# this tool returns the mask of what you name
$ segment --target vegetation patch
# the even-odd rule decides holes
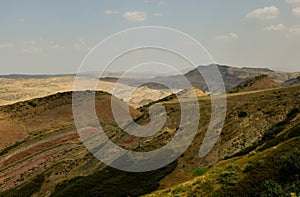
[[[292,193],[295,193],[299,191],[298,178],[300,170],[300,142],[300,138],[294,138],[293,140],[289,140],[276,149],[271,151],[265,150],[269,152],[259,160],[252,160],[248,165],[243,172],[244,174],[243,178],[234,184],[222,184],[222,188],[218,192],[218,196],[247,196],[246,194],[253,196],[262,196],[262,194],[268,194],[268,192],[272,192],[278,194],[272,196],[286,196]],[[231,181],[234,180],[234,177],[227,173],[225,177],[229,177]],[[285,195],[280,195],[283,193]]]
[[[126,172],[115,169],[110,167],[106,167],[105,169],[88,176],[83,177],[79,177],[69,180],[65,181],[60,184],[56,186],[54,193],[52,195],[53,197],[68,196],[83,196],[81,197],[90,196],[137,196],[148,193],[156,189],[160,180],[168,174],[174,170],[177,165],[177,161],[163,168],[153,171],[136,173],[130,172]]]
[[[243,112],[239,112],[238,116],[239,118],[243,118],[247,116],[248,115],[247,112],[241,111]]]
[[[156,103],[165,102],[170,101],[176,98],[177,98],[176,94],[172,94],[164,98],[160,99],[156,101],[151,102],[143,106],[138,108],[139,111],[141,112],[145,112],[148,108]]]
[[[1,149],[0,156],[2,156],[7,153],[11,150],[23,143],[25,141],[19,141],[21,142],[16,142],[12,145],[7,147],[2,150]]]
[[[20,197],[20,196],[24,197],[28,197],[30,196],[39,190],[44,182],[45,178],[45,174],[41,174],[15,188],[10,189],[0,193],[0,197]]]
[[[28,104],[29,105],[33,107],[36,107],[37,105],[37,104],[31,101],[29,101]]]
[[[290,139],[294,134],[294,136],[298,136],[299,130],[298,132],[299,126],[296,127],[288,132],[291,134],[288,136],[283,136],[280,138],[276,138],[276,135],[283,131],[288,123],[295,118],[300,111],[297,107],[288,113],[286,119],[276,124],[266,131],[263,136],[262,139],[257,142],[256,142],[231,156],[227,156],[223,159],[229,159],[234,157],[241,156],[245,155],[249,153],[265,143],[267,144],[263,146],[263,147],[259,149],[261,151],[275,144],[275,145],[287,139]]]
[[[193,175],[195,176],[199,176],[203,175],[206,171],[208,171],[209,168],[207,167],[202,167],[204,168],[200,168],[196,170],[195,171]]]
[[[298,124],[286,133],[282,134],[277,137],[272,139],[264,144],[263,146],[258,149],[258,151],[262,151],[275,146],[279,144],[280,143],[292,138],[300,136],[300,124]]]

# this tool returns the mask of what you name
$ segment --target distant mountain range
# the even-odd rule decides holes
[[[280,84],[286,81],[296,77],[300,76],[300,72],[284,72],[274,71],[267,68],[246,68],[248,67],[240,68],[221,65],[216,65],[223,79],[225,88],[227,91],[234,87],[247,80],[259,75],[267,75],[278,83]],[[208,66],[200,66],[188,72],[184,76],[187,80],[188,79],[192,86],[196,87],[206,92],[208,89],[204,79],[200,74],[206,72],[213,67],[210,65]],[[183,88],[188,85],[182,82],[183,76],[169,76],[170,77],[158,77],[155,79],[159,82],[163,82],[169,85],[173,88]]]
[[[0,78],[17,79],[22,79],[20,78],[29,79],[39,79],[48,78],[61,77],[76,76],[76,74],[31,74],[33,75],[27,74],[10,74],[8,75],[0,75]]]
[[[189,71],[182,75],[158,76],[158,74],[145,72],[144,74],[140,73],[132,73],[128,78],[124,79],[123,78],[121,82],[131,86],[140,86],[144,84],[148,84],[146,86],[152,89],[161,89],[161,83],[170,88],[175,89],[186,89],[192,86],[204,91],[208,91],[207,85],[204,79],[201,74],[205,73],[211,69],[213,65],[209,65],[207,66],[200,66],[195,69]],[[276,82],[280,84],[286,85],[295,83],[299,83],[300,72],[284,72],[276,71],[266,68],[253,68],[245,67],[241,68],[228,66],[224,65],[216,65],[223,79],[225,88],[227,90],[237,86],[241,83],[256,76],[263,75],[267,75]],[[44,75],[22,75],[15,74],[11,75],[0,75],[0,78],[50,78],[55,77],[76,76],[76,74],[66,74]],[[104,81],[116,82],[121,75],[121,73],[106,72],[108,73],[103,74],[103,78],[100,79]],[[99,76],[99,73],[95,72],[87,72],[79,74],[80,76],[93,78]],[[187,79],[188,81],[184,80]]]
[[[290,79],[284,82],[282,85],[285,86],[297,85],[300,84],[300,75],[299,77]]]
[[[97,78],[101,77],[101,79],[112,81],[110,80],[116,80],[122,76],[125,73],[121,72],[93,71],[90,71],[86,72],[79,73],[59,74],[16,74],[0,75],[0,78],[5,78],[18,79],[16,78],[32,79],[36,78],[37,79],[47,78],[62,77],[73,76],[77,76],[92,78]],[[132,79],[147,79],[154,78],[158,76],[167,76],[167,74],[158,72],[151,72],[145,71],[147,72],[132,72],[126,73],[126,77]]]

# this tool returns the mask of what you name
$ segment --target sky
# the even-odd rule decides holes
[[[285,71],[300,71],[300,0],[206,0],[130,0],[72,1],[62,0],[58,1],[32,0],[23,1],[7,0],[0,2],[0,74],[38,74],[75,73],[88,52],[101,41],[113,34],[129,28],[145,26],[161,26],[176,29],[185,33],[196,39],[206,48],[217,63],[238,67],[265,67],[276,70]]]

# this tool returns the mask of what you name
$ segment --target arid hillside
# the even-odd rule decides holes
[[[230,93],[247,92],[252,91],[268,89],[277,88],[281,87],[281,85],[276,82],[272,79],[270,78],[266,75],[260,75],[253,78],[246,80],[248,81],[243,82],[237,86],[229,90],[229,94]]]
[[[20,184],[29,180],[39,174],[46,173],[48,178],[47,184],[43,185],[43,191],[38,196],[45,196],[47,192],[53,191],[55,184],[63,179],[83,175],[87,175],[99,169],[101,165],[97,160],[90,155],[83,145],[75,129],[72,111],[72,96],[71,92],[67,92],[48,96],[49,97],[35,99],[10,105],[0,107],[0,122],[1,126],[0,133],[0,190],[2,191]],[[114,123],[111,107],[111,101],[115,104],[121,112],[122,119],[122,111],[128,107],[126,103],[121,101],[107,93],[101,92],[97,92],[95,98],[96,111],[104,130],[108,130],[112,134]],[[83,103],[90,102],[89,100],[84,100],[85,96],[91,94],[91,92],[78,92],[79,96]],[[130,107],[132,117],[138,116],[139,112]]]
[[[200,127],[195,139],[189,148],[180,159],[179,157],[177,168],[160,182],[161,189],[162,188],[170,186],[177,182],[188,180],[193,176],[195,169],[211,165],[225,158],[230,157],[251,146],[263,138],[266,132],[279,122],[284,121],[292,110],[300,108],[299,86],[291,87],[264,91],[256,92],[249,92],[227,95],[227,114],[225,124],[219,139],[217,143],[207,156],[201,159],[198,157],[199,148],[203,139],[206,130],[210,115],[210,101],[208,97],[199,98],[201,109]],[[171,108],[176,114],[176,100],[166,101],[165,105]]]
[[[15,103],[20,101],[24,101],[35,98],[43,97],[60,92],[72,91],[73,89],[75,77],[73,76],[63,76],[59,77],[35,78],[0,78],[0,106]],[[127,102],[132,106],[136,108],[149,103],[165,97],[173,93],[168,89],[152,89],[144,87],[136,87],[130,86],[123,84],[116,84],[114,81],[110,81],[100,80],[97,85],[97,90],[106,92],[110,93]],[[80,78],[81,85],[79,89],[75,90],[90,90],[91,85],[89,84],[94,84],[95,80],[94,78],[84,78]],[[134,90],[136,89],[133,93],[133,95],[128,94]],[[113,89],[117,86],[117,90]]]
[[[286,81],[281,85],[285,86],[298,85],[300,84],[300,76],[296,77],[298,78],[293,78]]]
[[[108,92],[127,102],[135,108],[140,107],[149,103],[163,98],[172,94],[171,90],[158,84],[164,83],[175,92],[185,89],[191,85],[203,91],[208,91],[207,86],[201,74],[205,73],[210,69],[211,65],[206,66],[200,66],[196,69],[188,71],[182,76],[171,75],[169,76],[150,78],[143,77],[139,78],[131,78],[122,80],[123,84],[115,83],[119,79],[115,77],[105,77],[98,81],[96,90]],[[42,97],[59,92],[72,91],[74,84],[75,74],[68,75],[56,75],[52,76],[36,75],[12,75],[0,76],[0,105],[11,104],[20,101],[30,100],[29,99]],[[229,90],[237,86],[241,83],[260,75],[268,75],[270,80],[274,80],[273,84],[278,83],[286,86],[297,83],[297,78],[300,74],[299,72],[291,72],[291,73],[275,71],[265,68],[242,68],[220,65],[217,66],[223,79],[226,90]],[[80,76],[80,79],[82,84],[80,90],[90,89],[88,85],[95,82],[94,81],[98,75],[86,73]],[[189,80],[190,84],[183,83],[183,77]],[[118,90],[113,92],[115,85],[118,85]],[[131,92],[133,93],[130,98],[127,94]],[[140,84],[144,84],[140,88]],[[136,89],[134,93],[132,89]],[[156,81],[158,83],[152,83]]]
[[[159,190],[145,196],[153,197],[168,196],[256,196],[300,196],[300,183],[298,178],[300,170],[300,112],[299,108],[295,108],[287,114],[286,118],[267,129],[259,140],[255,141],[252,145],[243,148],[238,152],[230,156],[226,156],[212,165],[201,166],[194,170],[193,176],[188,180],[180,184],[175,184],[168,188]]]
[[[90,154],[82,144],[72,121],[71,100],[71,93],[62,93],[42,98],[1,107],[0,111],[1,119],[9,127],[19,124],[21,128],[15,128],[18,138],[3,146],[0,155],[0,177],[2,196],[10,195],[16,197],[18,192],[27,196],[32,193],[36,196],[71,196],[79,193],[83,196],[99,196],[108,195],[119,196],[123,195],[135,196],[151,192],[156,189],[165,189],[193,179],[199,169],[217,166],[232,160],[226,160],[256,149],[260,145],[267,140],[272,139],[279,133],[284,131],[288,132],[298,124],[300,104],[300,86],[294,86],[256,92],[249,92],[227,95],[227,113],[224,126],[219,139],[213,149],[203,158],[199,158],[199,150],[207,129],[210,118],[210,97],[199,97],[200,111],[199,127],[194,140],[186,151],[177,160],[165,167],[158,170],[145,173],[132,173],[116,170],[101,163]],[[175,134],[181,130],[189,127],[197,117],[186,117],[187,125],[179,129],[180,113],[180,106],[176,98],[158,101],[164,105],[169,116],[166,123],[161,130],[152,136],[144,138],[135,137],[124,132],[116,125],[110,113],[109,104],[111,96],[106,93],[98,92],[96,102],[96,108],[99,114],[99,119],[106,133],[117,145],[130,150],[142,152],[154,150],[168,144]],[[149,123],[149,106],[144,106],[139,112],[131,108],[131,113],[137,123],[144,125]],[[191,112],[195,107],[187,97],[185,101]],[[121,109],[128,107],[123,102],[116,100]],[[257,162],[261,154],[254,154]],[[8,130],[3,130],[2,134],[7,135]],[[174,190],[163,190],[163,194]],[[265,158],[272,158],[272,154]],[[299,143],[290,143],[291,146]],[[242,170],[244,165],[240,164]]]
[[[259,75],[267,75],[276,82],[280,84],[290,79],[298,77],[300,74],[299,72],[283,72],[271,70],[267,68],[249,68],[245,67],[241,68],[223,65],[215,65],[218,69],[224,82],[225,88],[227,91],[234,87],[247,80]],[[198,66],[197,69],[194,69],[184,74],[184,77],[188,79],[192,86],[196,87],[204,91],[208,91],[206,83],[202,75],[206,73],[211,70],[212,64],[207,66]],[[177,88],[181,88],[186,86],[182,81],[182,76],[171,76],[167,77],[159,77],[155,80],[169,84],[169,87]]]
[[[198,97],[201,97],[206,96],[208,95],[201,90],[195,87],[192,87],[192,88],[184,90],[178,93],[178,95],[184,97],[189,98],[193,96],[194,95]]]

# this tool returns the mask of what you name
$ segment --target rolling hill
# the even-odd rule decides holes
[[[123,84],[119,84],[120,89],[116,92],[112,92],[118,78],[114,77],[114,73],[108,73],[106,77],[102,78],[98,83],[97,90],[108,92],[124,100],[136,108],[143,106],[153,101],[161,99],[171,94],[171,90],[161,85],[158,83],[163,83],[176,92],[192,87],[195,87],[203,91],[208,91],[207,85],[200,73],[204,73],[210,69],[211,65],[206,66],[200,66],[196,69],[188,71],[182,76],[162,76],[153,78],[149,77],[135,78],[130,78],[122,80]],[[0,88],[0,105],[4,105],[50,95],[59,92],[72,91],[75,77],[75,74],[70,74],[66,75],[0,75],[0,82],[2,85]],[[241,68],[219,65],[217,65],[223,79],[225,87],[227,91],[237,86],[241,83],[258,75],[267,75],[276,82],[280,84],[284,83],[285,86],[293,83],[297,83],[297,78],[300,74],[299,72],[289,73],[275,71],[264,68]],[[88,84],[93,83],[97,75],[93,72],[81,73],[81,79],[83,84],[87,86],[82,86],[82,90],[86,90]],[[128,99],[127,93],[132,91],[135,87],[139,89],[133,93],[135,95]],[[185,77],[191,84],[191,85],[184,82]],[[286,80],[292,80],[289,82]]]
[[[16,142],[12,142],[2,147],[0,159],[0,177],[2,196],[10,195],[15,197],[19,192],[27,196],[33,194],[37,196],[56,196],[77,195],[80,191],[82,196],[101,196],[105,195],[116,196],[136,196],[148,193],[156,189],[166,189],[153,194],[159,196],[166,194],[186,194],[191,191],[206,194],[213,192],[220,194],[225,191],[236,192],[238,185],[253,186],[258,183],[245,182],[251,178],[243,179],[257,170],[265,170],[256,166],[260,160],[270,162],[267,166],[272,165],[276,167],[277,155],[283,151],[287,157],[297,158],[294,152],[299,145],[297,136],[299,120],[300,98],[299,86],[293,86],[257,92],[246,92],[242,94],[231,94],[227,96],[227,111],[225,123],[219,139],[213,149],[203,158],[198,158],[199,150],[209,123],[211,110],[210,97],[199,97],[200,113],[199,127],[194,140],[186,151],[177,160],[163,168],[145,173],[133,173],[116,170],[101,163],[90,154],[82,144],[72,121],[70,93],[63,93],[6,106],[0,107],[1,121],[12,121],[8,125],[22,125],[22,130],[26,135],[20,137]],[[100,91],[97,95],[96,109],[101,113],[108,112],[99,117],[100,122],[108,136],[118,145],[130,150],[145,152],[157,149],[169,143],[178,130],[180,119],[180,106],[175,98],[158,101],[164,105],[169,116],[166,123],[161,130],[152,136],[144,138],[135,137],[125,133],[117,127],[112,118],[109,107],[110,95]],[[131,108],[131,113],[137,123],[144,125],[149,122],[149,106],[139,112]],[[292,180],[284,184],[279,181],[283,180],[274,172],[258,178],[260,184],[272,178],[284,188],[288,188],[293,182]],[[196,117],[187,117],[187,126],[191,125]],[[194,108],[193,104],[186,98],[186,103],[190,110]],[[200,175],[205,168],[208,173],[196,178],[195,174]],[[116,99],[122,109],[126,104]],[[282,167],[278,172],[282,172],[287,169]],[[218,180],[218,184],[214,185],[214,180]],[[190,186],[195,189],[191,190],[186,189]],[[184,185],[174,186],[181,183]],[[251,164],[252,168],[247,166]]]
[[[0,191],[25,183],[33,178],[42,174],[48,180],[43,185],[39,196],[46,196],[48,192],[53,191],[56,184],[64,179],[93,173],[103,167],[86,149],[83,145],[75,128],[72,111],[72,92],[65,92],[14,104],[0,107],[0,122],[1,126],[0,135]],[[121,110],[125,110],[128,106],[123,102],[107,93],[101,92],[97,92],[95,98],[96,111],[104,130],[110,130],[107,135],[112,135],[114,125],[114,121],[110,106],[112,101]],[[86,92],[78,92],[83,103],[90,102],[84,99],[88,95],[93,93],[88,91]],[[132,117],[138,116],[139,112],[130,107]]]
[[[299,77],[290,79],[286,81],[281,85],[285,86],[298,85],[300,84],[300,75]]]
[[[55,76],[55,77],[46,75],[38,76],[28,76],[18,75],[18,77],[12,76],[9,75],[3,78],[0,77],[0,81],[1,85],[0,90],[0,106],[28,100],[35,98],[43,97],[54,94],[60,92],[72,91],[73,89],[75,77],[73,76]],[[169,89],[151,89],[144,86],[140,87],[135,87],[124,84],[115,83],[116,79],[114,78],[107,78],[104,80],[99,80],[97,86],[96,90],[108,92],[115,95],[119,98],[127,102],[136,108],[149,103],[149,102],[157,100],[169,95],[172,93]],[[80,90],[83,91],[90,89],[91,85],[89,84],[95,84],[95,78],[84,78],[80,78],[81,84]],[[131,97],[128,98],[128,94],[134,90],[136,89]],[[118,86],[117,90],[113,89]]]
[[[272,79],[270,78],[266,75],[258,75],[260,76],[256,76],[253,78],[249,79],[235,87],[229,90],[229,93],[233,93],[244,92],[260,90],[276,88],[278,88],[282,86],[276,82]]]
[[[180,92],[177,94],[180,96],[188,98],[194,95],[198,96],[196,97],[201,97],[206,96],[208,95],[199,89],[195,87],[193,87],[188,89],[187,89]]]
[[[298,72],[289,73],[283,72],[274,71],[266,68],[246,68],[248,67],[240,68],[222,65],[216,65],[223,79],[226,90],[229,90],[234,87],[247,80],[259,75],[268,75],[272,79],[278,83],[283,83],[283,82],[296,77],[300,75],[300,73]],[[207,66],[198,66],[197,69],[194,69],[181,76],[157,77],[155,80],[159,82],[162,82],[169,85],[169,87],[180,89],[186,89],[187,84],[183,83],[182,77],[186,77],[193,86],[198,88],[204,91],[208,91],[207,86],[201,74],[199,73],[205,73],[210,70],[212,64]]]

